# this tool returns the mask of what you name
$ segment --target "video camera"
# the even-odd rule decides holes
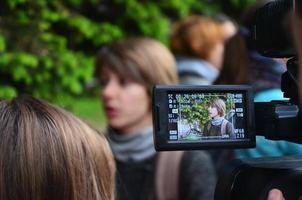
[[[250,86],[236,86],[232,85],[216,86],[155,86],[153,93],[153,106],[154,140],[156,150],[188,150],[216,148],[249,148],[255,146],[255,135],[262,135],[267,139],[293,141],[302,144],[302,117],[299,102],[297,73],[298,75],[298,61],[292,44],[290,27],[286,20],[289,13],[295,9],[302,13],[302,0],[276,0],[268,3],[255,11],[252,24],[249,28],[251,32],[250,42],[262,55],[271,57],[288,58],[287,71],[282,75],[281,88],[289,101],[253,102],[253,95]],[[302,157],[273,157],[271,158],[246,159],[236,160],[225,167],[220,176],[215,193],[215,200],[248,199],[266,199],[269,189],[278,188],[282,190],[286,199],[302,199],[302,190],[298,187],[302,185]],[[215,123],[221,125],[215,127]]]
[[[252,25],[249,29],[252,30],[250,41],[258,52],[264,56],[276,58],[288,58],[287,65],[287,71],[282,75],[281,84],[281,88],[284,93],[284,97],[290,98],[288,102],[283,101],[266,103],[256,103],[255,108],[256,134],[265,136],[266,139],[275,140],[286,140],[301,143],[302,141],[302,127],[298,125],[301,121],[301,113],[299,107],[298,81],[297,77],[298,71],[298,62],[293,44],[289,16],[290,12],[296,9],[301,9],[301,0],[278,0],[276,1],[271,1],[256,11],[253,18]]]
[[[153,106],[154,128],[154,141],[156,150],[184,150],[218,148],[224,148],[255,147],[255,142],[253,97],[251,87],[247,86],[231,85],[217,86],[155,86],[153,93]],[[218,128],[212,125],[211,119],[213,117],[221,119],[221,126]]]
[[[276,0],[270,2],[256,11],[250,28],[251,32],[250,43],[255,44],[254,48],[263,55],[271,57],[276,57],[289,58],[287,65],[287,71],[282,75],[281,88],[285,96],[290,99],[287,101],[258,102],[254,104],[252,91],[249,86],[222,85],[210,86],[155,86],[153,93],[153,108],[155,143],[156,150],[179,150],[200,149],[226,147],[254,147],[255,135],[262,135],[271,140],[287,140],[299,142],[302,138],[302,127],[298,123],[302,121],[300,109],[298,105],[299,103],[297,72],[297,62],[296,55],[291,40],[290,27],[285,22],[287,17],[294,7],[301,6],[301,0]],[[205,135],[206,124],[209,119],[208,110],[209,104],[214,99],[222,99],[225,105],[226,119],[233,123],[235,137],[230,137],[226,134],[221,133],[214,135]]]

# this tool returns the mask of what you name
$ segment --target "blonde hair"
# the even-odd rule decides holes
[[[14,98],[12,101],[0,101],[0,199],[12,199],[35,200],[45,199],[84,200],[91,199],[114,200],[114,188],[115,166],[112,153],[104,135],[99,134],[79,119],[75,117],[70,113],[62,109],[55,107],[44,101],[27,96]]]
[[[97,56],[96,67],[96,71],[95,73],[96,77],[100,79],[104,69],[108,69],[116,73],[122,77],[127,77],[138,83],[143,85],[147,88],[149,96],[151,95],[152,89],[155,84],[176,84],[178,80],[176,68],[176,63],[173,55],[164,45],[154,39],[141,37],[133,37],[111,43],[111,44],[102,48]]]
[[[211,50],[215,48],[216,44],[224,42],[224,25],[215,20],[210,17],[204,16],[192,15],[185,18],[175,23],[172,28],[171,44],[171,48],[173,53],[186,56],[196,57],[207,60],[209,59]]]
[[[217,109],[219,116],[225,116],[226,111],[226,107],[225,102],[221,99],[215,99],[211,101],[209,105],[209,106],[214,107]]]

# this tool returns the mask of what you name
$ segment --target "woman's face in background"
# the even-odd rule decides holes
[[[147,90],[144,86],[133,81],[126,77],[122,77],[113,72],[109,70],[105,70],[102,76],[101,82],[102,81],[101,97],[103,102],[105,112],[108,120],[109,126],[124,134],[132,133],[138,131],[138,130],[152,125],[151,102]]]

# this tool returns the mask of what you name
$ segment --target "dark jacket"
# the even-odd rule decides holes
[[[229,135],[230,138],[235,138],[234,129],[233,124],[226,120],[227,123],[225,125],[225,133],[222,133],[222,126],[223,122],[221,125],[215,126],[211,124],[211,121],[208,121],[206,124],[203,135],[206,136],[218,136]]]
[[[202,151],[189,151],[184,153],[180,165],[179,190],[179,199],[184,200],[212,200],[214,197],[214,193],[216,182],[215,168],[214,168],[211,160],[208,154]],[[151,158],[138,163],[139,162],[130,162],[128,163],[117,161],[117,200],[155,200],[155,189],[154,185],[155,169],[157,154]]]

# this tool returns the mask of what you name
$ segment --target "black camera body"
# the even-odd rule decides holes
[[[293,9],[296,4],[295,0],[275,0],[270,2],[256,10],[250,23],[247,28],[251,31],[251,34],[249,43],[261,54],[268,57],[281,58],[287,58],[292,57],[296,54],[292,42],[291,36],[289,14]]]
[[[302,192],[301,188],[302,178],[302,157],[268,157],[264,158],[254,158],[252,159],[248,158],[239,160],[239,159],[234,160],[225,167],[219,177],[215,192],[215,200],[239,200],[243,199],[248,200],[267,200],[268,193],[271,189],[276,188],[281,190],[286,200],[298,200],[302,198]]]
[[[255,117],[256,131],[257,135],[263,135],[266,139],[275,140],[285,140],[302,144],[302,128],[301,124],[302,120],[297,77],[298,71],[298,60],[295,52],[290,30],[289,13],[293,11],[298,12],[302,14],[302,0],[275,0],[265,5],[257,10],[254,15],[251,27],[249,27],[252,32],[250,39],[250,43],[264,56],[273,57],[289,58],[287,65],[287,71],[282,75],[281,86],[284,96],[289,98],[289,101],[274,101],[267,103],[255,103]],[[255,199],[266,200],[270,190],[276,188],[281,190],[286,200],[293,200],[302,199],[302,192],[301,188],[302,182],[302,156],[295,157],[270,157],[235,160],[225,167],[221,173],[215,191],[215,200],[231,200],[242,199],[253,200]]]
[[[298,89],[298,81],[297,77],[298,73],[298,61],[292,39],[290,16],[293,11],[298,10],[301,12],[302,8],[302,0],[274,0],[257,9],[254,13],[252,20],[248,27],[251,32],[249,39],[249,43],[252,44],[254,49],[264,56],[276,58],[288,58],[287,65],[287,71],[281,76],[281,89],[284,93],[284,97],[290,98],[288,102],[282,101],[275,101],[268,103],[255,103],[256,134],[265,136],[267,139],[276,140],[285,140],[297,142],[302,141],[302,127],[298,125],[302,120],[299,102],[300,104]]]
[[[159,151],[168,150],[189,150],[219,148],[246,148],[255,147],[255,131],[253,99],[252,89],[250,86],[238,85],[194,86],[183,86],[155,86],[153,90],[153,111],[154,139],[155,149]],[[216,121],[212,120],[208,112],[212,115],[215,115]],[[220,126],[214,126],[215,122],[221,120]],[[213,109],[213,105],[216,107]]]
[[[255,12],[249,28],[251,31],[249,43],[254,45],[255,49],[263,55],[270,57],[289,58],[287,65],[287,71],[282,75],[281,88],[288,101],[274,101],[266,103],[253,103],[249,89],[245,87],[229,86],[189,87],[166,87],[159,86],[155,87],[153,97],[154,142],[157,150],[180,150],[216,148],[238,148],[254,146],[255,135],[262,135],[271,140],[284,140],[302,144],[302,117],[298,89],[298,61],[292,43],[289,19],[289,13],[296,9],[302,17],[302,0],[274,0],[261,7]],[[302,199],[302,157],[276,157],[274,158],[247,158],[233,161],[223,169],[219,177],[215,193],[215,200],[234,200],[245,199],[250,200],[261,199],[267,199],[268,192],[273,188],[278,188],[282,191],[286,200]],[[234,129],[243,134],[237,137],[225,136],[218,131],[218,136],[209,138],[205,130],[207,126],[201,112],[196,115],[203,126],[194,126],[199,124],[192,121],[192,114],[195,110],[212,104],[202,104],[212,98],[216,100],[220,96],[226,96],[224,100],[225,104],[229,104],[229,96],[237,94],[244,94],[242,100],[243,104],[234,104],[235,115],[243,113],[244,119],[237,123],[233,123]],[[182,133],[178,135],[176,124],[184,122],[191,123],[194,133],[199,139],[183,140]],[[177,109],[183,109],[185,114],[183,118],[179,118],[179,113],[172,113],[173,105],[169,109],[169,100],[175,101]],[[196,94],[204,98],[194,98]],[[185,109],[191,105],[194,109]],[[203,97],[214,95],[208,99]],[[231,111],[230,106],[226,110]],[[161,109],[164,105],[167,109]],[[176,118],[181,120],[177,122]]]
[[[252,115],[255,117],[255,125],[248,124],[251,128],[248,132],[254,131],[257,135],[263,135],[266,139],[277,140],[285,140],[302,143],[302,126],[298,125],[302,120],[302,116],[299,105],[298,82],[297,76],[298,72],[298,60],[292,44],[290,24],[289,18],[291,11],[296,10],[302,11],[302,0],[272,0],[254,13],[253,19],[248,28],[250,29],[249,43],[254,44],[254,48],[264,56],[288,58],[287,65],[287,70],[282,76],[281,85],[281,89],[284,93],[284,97],[289,98],[289,101],[274,101],[266,103],[254,103],[251,98],[252,93],[248,92],[248,98],[243,100],[250,102],[243,107],[250,112],[245,116]],[[168,142],[167,136],[162,136],[168,132],[164,131],[170,131],[168,120],[177,120],[175,119],[168,119],[168,99],[164,99],[169,92],[176,91],[188,95],[194,95],[194,93],[207,94],[218,92],[222,93],[230,91],[234,93],[236,89],[240,90],[245,87],[227,85],[225,86],[176,86],[172,87],[160,86],[155,87],[153,93],[153,103],[154,107],[153,111],[154,125],[156,131],[160,126],[160,132],[155,131],[154,136],[155,140],[155,146],[157,150],[180,150],[199,149],[225,147],[237,147],[234,145],[229,145],[228,141],[225,146],[222,142],[213,142],[212,145],[202,145],[204,140],[199,140],[200,144],[198,145],[194,142],[183,141],[176,144],[172,146],[173,141]],[[239,145],[238,147],[252,147],[251,143],[248,145]],[[201,130],[197,130],[198,133],[203,134]],[[245,88],[247,92],[251,89]],[[255,112],[251,107],[255,107]],[[248,133],[249,137],[253,134]],[[173,97],[175,101],[178,99]],[[176,134],[174,130],[173,134]],[[208,144],[211,142],[207,141]]]

